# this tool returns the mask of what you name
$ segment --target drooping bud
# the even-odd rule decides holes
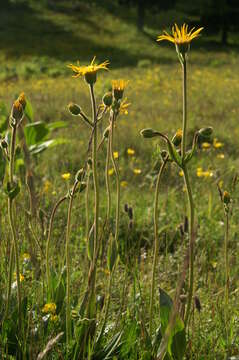
[[[199,135],[203,138],[208,138],[212,135],[213,131],[213,128],[211,127],[206,127],[201,129],[200,129],[198,133],[199,133]]]
[[[141,136],[143,136],[145,138],[152,138],[158,136],[158,133],[154,130],[150,128],[147,128],[140,131]]]
[[[80,115],[82,111],[79,105],[76,104],[72,102],[70,104],[69,102],[68,108],[69,112],[74,116],[76,116]]]
[[[18,99],[13,103],[11,114],[11,120],[10,124],[11,126],[15,126],[20,123],[22,119],[24,114],[22,105]]]
[[[111,106],[113,101],[113,97],[112,92],[108,92],[103,96],[102,100],[105,106],[109,107]]]
[[[172,143],[176,146],[179,146],[181,144],[182,138],[182,133],[183,135],[182,130],[183,129],[178,129],[176,133],[175,134],[172,139]]]

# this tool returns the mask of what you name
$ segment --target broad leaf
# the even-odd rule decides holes
[[[27,145],[29,147],[33,145],[35,145],[41,142],[46,139],[46,137],[49,133],[49,131],[45,123],[41,122],[34,122],[36,123],[31,123],[26,125],[24,128],[24,132]]]
[[[8,124],[8,116],[9,114],[6,106],[5,103],[1,102],[0,103],[0,133],[2,134],[3,132],[7,130]]]
[[[47,127],[50,131],[61,128],[67,127],[68,123],[67,125],[67,122],[63,121],[55,121],[57,122],[53,122],[46,125]]]
[[[24,110],[25,115],[30,122],[31,124],[34,120],[34,114],[32,106],[29,100],[27,98],[26,101],[26,106]]]
[[[55,146],[64,144],[69,142],[69,140],[60,138],[61,139],[56,139],[48,140],[39,144],[30,146],[29,149],[30,153],[33,155],[39,154],[40,153],[44,151],[49,148],[51,148]]]

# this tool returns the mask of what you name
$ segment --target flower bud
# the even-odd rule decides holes
[[[2,149],[7,149],[8,148],[8,144],[6,140],[4,139],[3,138],[0,142],[0,145]]]
[[[182,138],[182,130],[180,129],[178,130],[177,131],[173,137],[172,142],[175,146],[179,146],[181,144]]]
[[[13,121],[11,122],[11,126],[15,126],[16,125],[22,120],[23,116],[23,109],[22,105],[18,99],[13,103],[11,114],[11,117]]]
[[[132,207],[128,207],[128,215],[130,220],[134,219],[133,218],[133,208]]]
[[[81,168],[76,174],[75,179],[76,181],[81,182],[83,180],[85,172],[83,168]]]
[[[91,72],[87,72],[85,75],[85,79],[86,83],[90,85],[94,85],[95,81],[96,83],[97,75],[97,71],[89,71]]]
[[[152,138],[158,136],[158,133],[154,130],[150,128],[147,128],[140,131],[141,136],[143,136],[145,138]]]
[[[231,200],[230,195],[227,191],[224,191],[223,196],[223,201],[225,205],[228,205],[229,204]]]
[[[19,95],[18,100],[21,104],[23,108],[23,111],[25,109],[26,105],[26,100],[24,92],[23,92]]]
[[[103,97],[102,100],[105,106],[110,107],[112,104],[113,100],[113,96],[111,92],[107,92]]]
[[[68,105],[68,109],[71,114],[75,116],[77,116],[81,114],[81,109],[79,105],[75,104],[72,102]]]
[[[208,127],[200,129],[198,133],[199,133],[199,135],[203,138],[208,138],[212,135],[213,131],[213,128],[211,127]]]

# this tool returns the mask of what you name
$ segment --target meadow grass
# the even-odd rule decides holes
[[[100,263],[96,293],[99,304],[102,296],[107,297],[107,287],[111,288],[108,319],[103,343],[107,343],[115,324],[128,330],[124,333],[120,359],[150,358],[142,330],[149,320],[150,292],[153,240],[153,195],[160,151],[166,147],[161,140],[147,141],[139,136],[141,128],[151,127],[168,134],[170,139],[181,125],[181,76],[174,50],[166,46],[158,47],[148,35],[138,34],[131,22],[116,16],[113,8],[109,15],[107,5],[104,11],[105,19],[100,35],[96,36],[99,19],[96,11],[86,6],[79,15],[37,7],[23,12],[29,27],[36,29],[35,21],[39,18],[38,36],[27,29],[17,27],[19,38],[16,42],[16,28],[12,28],[4,42],[0,60],[7,65],[1,68],[1,79],[0,96],[9,109],[17,94],[24,90],[34,109],[34,121],[42,120],[47,123],[62,120],[67,121],[67,127],[54,131],[53,136],[67,139],[66,143],[46,151],[34,160],[35,181],[39,200],[39,207],[42,211],[42,227],[35,232],[41,247],[45,246],[50,214],[55,202],[68,191],[76,173],[84,164],[89,131],[79,119],[71,116],[66,108],[70,101],[78,103],[88,115],[92,111],[86,84],[78,79],[72,79],[66,64],[79,58],[88,63],[96,53],[103,60],[108,58],[112,63],[112,70],[100,75],[95,86],[96,101],[100,102],[104,93],[110,89],[112,79],[122,78],[130,80],[124,94],[131,104],[126,114],[120,116],[114,132],[114,150],[119,152],[118,166],[120,171],[121,197],[119,239],[121,243],[130,238],[131,265],[129,259],[119,262],[111,279],[104,255]],[[212,126],[214,130],[213,137],[217,139],[207,147],[199,149],[191,163],[189,172],[194,185],[194,201],[196,205],[195,273],[194,290],[201,304],[201,312],[197,310],[195,301],[188,331],[186,358],[201,359],[219,359],[238,354],[238,306],[237,302],[238,284],[238,230],[237,226],[238,192],[235,179],[238,165],[238,96],[239,90],[238,57],[236,46],[220,49],[215,46],[209,47],[201,39],[190,54],[188,82],[189,103],[188,108],[189,130],[189,143],[193,142],[193,132],[204,126]],[[174,164],[170,164],[163,175],[159,198],[159,229],[167,227],[159,236],[160,246],[156,274],[156,294],[153,321],[154,332],[159,322],[159,309],[158,287],[163,288],[173,297],[187,248],[187,242],[181,232],[187,207],[183,180],[179,170]],[[43,260],[37,249],[35,263],[24,259],[24,253],[30,253],[27,234],[30,230],[21,216],[16,216],[16,227],[19,231],[21,272],[25,275],[21,285],[33,318],[29,319],[30,335],[29,344],[32,358],[46,347],[47,341],[55,336],[63,329],[64,313],[51,314],[53,320],[46,327],[42,321],[42,309],[47,301],[46,287],[39,274]],[[88,276],[86,250],[84,197],[77,198],[73,203],[70,249],[71,261],[72,304],[78,313]],[[66,230],[67,206],[61,206],[57,212],[52,234],[51,265],[55,286],[61,273],[64,279],[64,249]],[[230,280],[228,310],[230,317],[229,325],[225,328],[224,307],[225,268],[224,263],[224,227],[225,217],[217,186],[223,180],[222,188],[230,192],[232,200],[231,206],[228,251],[230,267]],[[1,225],[2,246],[1,251],[1,290],[5,288],[7,273],[10,231],[6,216],[7,204],[3,188],[0,192],[2,206]],[[17,214],[25,213],[28,206],[27,190],[22,180],[22,191],[16,200]],[[104,193],[104,170],[99,178],[101,203],[100,210],[103,215],[108,207]],[[109,176],[112,192],[112,210],[116,209],[115,178],[113,173]],[[133,208],[133,230],[129,233],[129,218],[123,207],[126,203]],[[64,353],[64,343],[59,342],[50,356],[53,360]],[[99,152],[98,167],[104,169],[106,150],[105,143]],[[90,220],[92,224],[93,190],[91,183],[89,196]],[[70,173],[71,177],[67,181],[62,178],[63,173]],[[102,128],[102,134],[109,121],[105,118]],[[35,48],[31,49],[32,37],[36,39]],[[42,29],[46,29],[46,35],[42,41]],[[58,290],[58,304],[63,301]],[[97,319],[104,326],[103,316]],[[129,154],[127,149],[134,149],[134,154]],[[38,332],[35,338],[33,332],[38,326]],[[25,41],[23,53],[21,39]],[[156,29],[150,29],[150,34],[154,34]],[[219,141],[222,146],[214,147]]]

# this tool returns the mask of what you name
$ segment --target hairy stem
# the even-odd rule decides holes
[[[154,255],[152,271],[151,293],[150,300],[150,312],[149,329],[150,337],[152,334],[152,324],[153,310],[154,302],[155,282],[155,274],[159,248],[158,229],[158,207],[159,189],[162,175],[165,168],[167,161],[168,157],[167,159],[165,159],[161,165],[157,178],[156,186],[155,190],[154,209]]]

